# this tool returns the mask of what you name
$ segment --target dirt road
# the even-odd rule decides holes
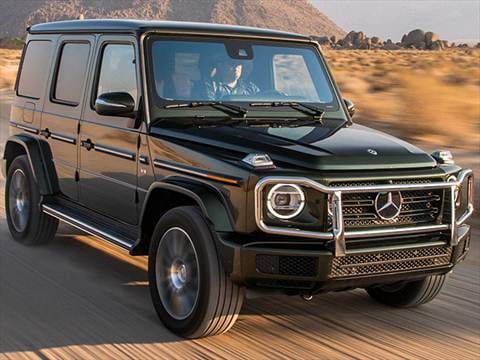
[[[37,358],[206,358],[291,358],[409,358],[478,359],[480,352],[480,239],[480,231],[475,230],[472,248],[467,260],[458,266],[442,292],[435,301],[417,309],[405,310],[392,309],[376,304],[361,290],[317,296],[308,303],[297,297],[259,298],[247,300],[237,323],[229,333],[213,338],[191,341],[183,340],[171,334],[157,319],[149,298],[145,258],[132,258],[121,250],[85,235],[80,235],[70,228],[62,227],[54,242],[42,247],[25,247],[14,242],[9,235],[4,216],[3,190],[4,180],[0,181],[0,359]],[[5,140],[8,97],[5,92],[0,98],[0,143]]]

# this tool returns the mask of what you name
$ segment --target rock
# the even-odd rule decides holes
[[[393,43],[391,39],[388,39],[384,45],[383,44],[383,49],[388,50],[398,50],[402,48],[401,46]]]
[[[349,45],[353,45],[353,43],[357,35],[356,35],[357,33],[356,32],[352,30],[344,37],[342,44],[344,47]]]
[[[421,42],[416,45],[416,49],[423,50],[425,50],[427,47],[426,43],[423,41]]]
[[[363,40],[359,46],[359,49],[363,49],[368,50],[372,48],[372,46],[371,39],[367,37],[368,38],[363,39]]]
[[[330,39],[328,36],[322,36],[320,37],[314,37],[314,40],[318,42],[321,45],[329,45],[331,44]]]
[[[375,36],[374,35],[371,39],[371,44],[376,45],[378,44],[379,46],[382,42],[382,41],[379,37]]]
[[[430,46],[430,50],[443,50],[444,48],[443,42],[440,40],[439,40],[432,42],[432,44]]]
[[[337,36],[333,35],[330,37],[330,41],[332,44],[336,44],[337,40],[336,42],[336,37]]]
[[[428,32],[427,33],[426,31],[424,40],[425,42],[427,47],[430,48],[431,44],[436,41],[441,39],[439,37],[437,34],[430,31]]]
[[[425,41],[425,35],[424,31],[420,29],[416,29],[409,32],[406,36],[401,43],[402,43],[402,46],[407,47],[407,48],[413,45],[417,49],[420,43]]]
[[[477,43],[475,47],[478,48],[480,48],[480,42],[478,43]]]

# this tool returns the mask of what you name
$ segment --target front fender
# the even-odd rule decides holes
[[[137,240],[130,252],[133,255],[143,255],[147,253],[151,235],[156,224],[161,217],[169,210],[177,206],[194,205],[198,206],[209,223],[213,231],[218,232],[235,232],[235,223],[232,208],[227,196],[214,186],[209,184],[182,177],[170,177],[161,181],[154,182],[149,188],[143,204],[140,216],[140,232]]]

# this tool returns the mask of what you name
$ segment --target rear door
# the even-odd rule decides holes
[[[88,71],[93,54],[95,40],[93,36],[63,36],[58,40],[54,69],[45,101],[41,124],[41,136],[48,141],[51,149],[61,192],[72,200],[78,200],[78,191],[76,177],[76,173],[78,169],[78,128],[85,96],[85,90]]]
[[[11,110],[11,119],[10,124],[23,132],[34,134],[38,134],[40,129],[41,115],[53,56],[55,43],[55,36],[51,35],[40,36],[30,36],[24,50],[15,89],[16,93]]]
[[[98,115],[93,108],[97,96],[106,92],[129,92],[135,100],[137,110],[139,98],[139,75],[137,63],[137,49],[135,38],[131,36],[101,36],[97,45],[95,72],[89,83],[90,94],[84,106],[84,112],[80,127],[80,201],[89,208],[98,212],[131,224],[137,224],[137,198],[136,194],[137,184],[137,146],[139,131],[134,128],[134,120],[130,118]]]

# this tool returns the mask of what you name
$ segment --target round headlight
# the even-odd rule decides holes
[[[299,186],[292,184],[276,184],[269,192],[267,198],[267,207],[270,213],[276,217],[282,219],[290,219],[298,215],[303,209],[305,205],[305,197],[304,193]]]

